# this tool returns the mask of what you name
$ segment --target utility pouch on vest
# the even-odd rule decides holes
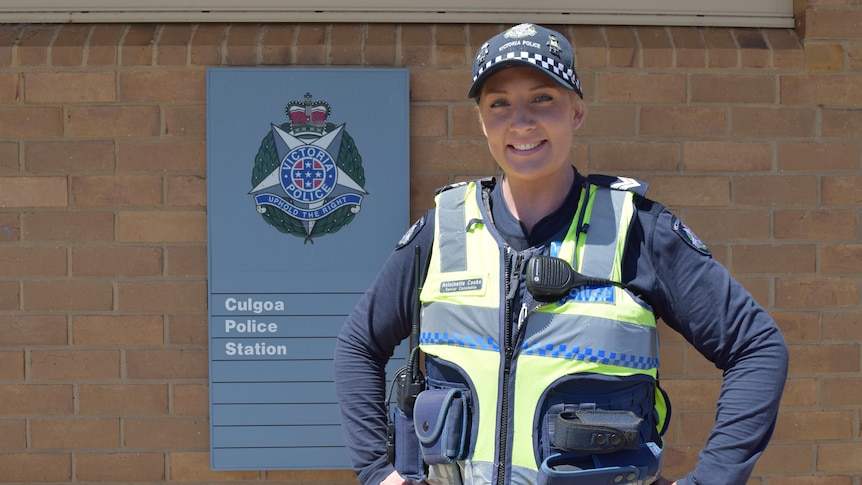
[[[467,394],[462,389],[434,389],[421,392],[416,400],[414,409],[415,429],[425,462],[431,465],[451,463],[466,458],[469,444],[467,437],[469,429],[469,414]]]
[[[608,453],[626,449],[637,449],[639,433],[643,419],[638,417],[631,411],[621,411],[590,409],[563,412],[557,415],[555,426],[551,441],[554,446],[562,450],[595,453]]]
[[[389,460],[398,472],[406,479],[417,482],[422,481],[427,477],[421,451],[414,424],[414,416],[407,414],[395,405],[392,417],[390,442],[392,442]]]
[[[633,450],[624,450],[607,454],[585,455],[578,453],[564,453],[552,455],[542,462],[537,478],[536,485],[649,485],[659,477],[663,463],[663,450],[651,441]]]

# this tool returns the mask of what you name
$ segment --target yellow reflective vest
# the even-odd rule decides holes
[[[527,314],[527,302],[511,300],[530,252],[518,253],[507,247],[489,220],[480,181],[455,185],[437,194],[433,250],[420,298],[422,303],[420,347],[425,355],[428,386],[464,388],[470,400],[469,452],[457,464],[432,466],[432,472],[445,476],[459,475],[465,484],[534,484],[540,462],[554,451],[549,440],[551,418],[565,408],[631,409],[650,426],[641,433],[644,441],[656,440],[664,429],[667,411],[663,394],[657,391],[659,351],[655,317],[650,306],[623,288],[612,286],[574,288],[564,300],[540,306]],[[620,281],[622,260],[629,230],[635,214],[634,193],[588,183],[580,198],[577,213],[564,240],[554,244],[555,255],[570,262],[575,269],[587,275]],[[510,322],[514,304],[520,307],[519,322]]]

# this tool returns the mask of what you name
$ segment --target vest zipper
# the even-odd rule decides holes
[[[504,354],[501,397],[500,420],[500,434],[498,442],[498,457],[497,484],[506,484],[506,464],[508,456],[509,432],[508,428],[510,409],[509,395],[511,368],[517,342],[516,337],[516,331],[511,324],[511,318],[512,304],[520,284],[520,274],[524,259],[522,254],[516,252],[513,259],[511,256],[506,258],[505,302],[504,307],[505,326],[503,330],[504,338]],[[506,247],[506,251],[511,254],[511,248]],[[519,317],[518,326],[522,323]]]

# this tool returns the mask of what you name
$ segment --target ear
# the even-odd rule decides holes
[[[573,119],[573,131],[577,131],[581,127],[585,120],[586,116],[587,107],[583,100],[576,94],[573,95],[574,98]]]

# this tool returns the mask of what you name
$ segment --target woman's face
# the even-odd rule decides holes
[[[564,171],[570,172],[570,152],[573,142],[573,134],[582,124],[585,113],[585,105],[575,93],[562,87],[536,68],[525,66],[502,69],[486,80],[482,87],[479,104],[479,114],[491,153],[510,181],[535,182],[558,176]]]

